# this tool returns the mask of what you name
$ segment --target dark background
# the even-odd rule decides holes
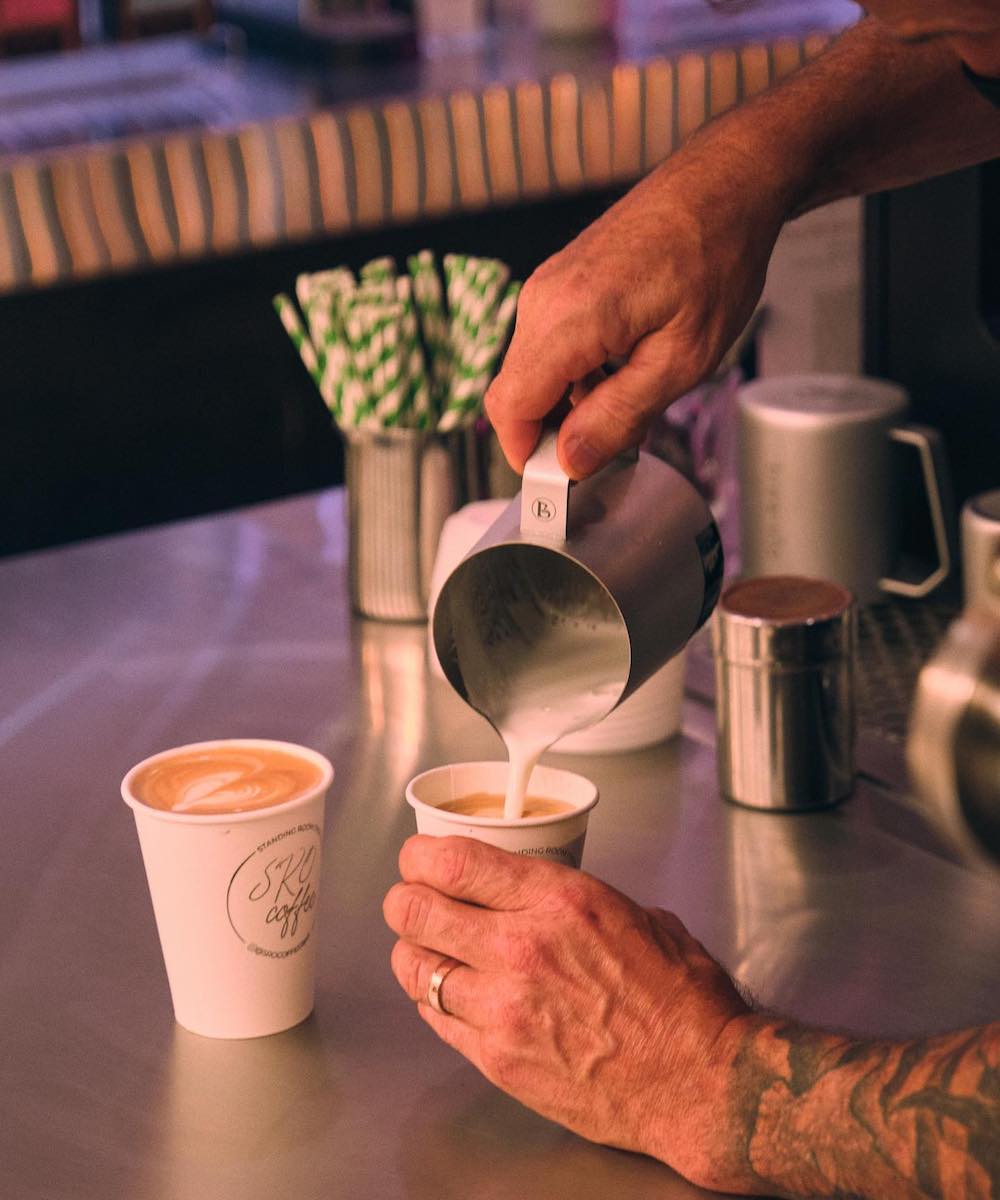
[[[272,309],[271,298],[278,291],[293,293],[296,274],[346,263],[355,269],[376,255],[391,254],[399,261],[423,247],[501,257],[521,279],[605,209],[619,193],[611,191],[399,228],[57,288],[0,299],[0,359],[5,365],[0,430],[0,555],[317,488],[342,481],[342,446],[327,411]]]
[[[903,383],[913,397],[913,419],[936,427],[944,433],[958,500],[1000,484],[1000,159],[989,164],[870,199],[867,211],[865,370],[870,373]]]
[[[8,554],[335,484],[342,480],[342,447],[326,410],[270,306],[273,293],[293,290],[296,274],[345,263],[354,268],[381,253],[401,259],[420,248],[499,256],[522,278],[605,209],[621,192],[614,190],[274,250],[0,298],[0,360],[4,365],[0,427],[0,554]],[[904,383],[914,399],[913,417],[944,431],[958,499],[1000,483],[1000,235],[1000,162],[869,200],[866,231],[865,370]]]

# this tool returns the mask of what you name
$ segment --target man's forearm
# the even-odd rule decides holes
[[[945,43],[906,44],[872,18],[864,20],[841,35],[823,54],[770,91],[746,103],[707,127],[691,141],[720,142],[756,165],[762,185],[780,188],[789,217],[837,198],[900,186],[1000,155],[1000,116],[963,76],[959,56]]]
[[[887,1200],[922,1198],[977,1200],[1000,1195],[1000,1024],[906,1042],[863,1041],[802,1028],[788,1022],[756,1016],[739,1019],[740,1035],[729,1081],[730,1120],[737,1131],[735,1169],[741,1160],[745,1175],[733,1179],[734,1188],[785,1197],[845,1197]]]

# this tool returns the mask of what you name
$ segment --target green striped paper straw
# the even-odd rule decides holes
[[[321,351],[322,393],[339,424],[349,427],[353,424],[347,401],[353,394],[347,386],[349,367],[343,331],[343,308],[347,297],[353,294],[356,285],[353,274],[344,267],[301,276],[297,281],[297,291],[311,331],[314,343]]]
[[[315,349],[290,297],[284,294],[276,294],[272,302],[286,332],[298,352],[302,362],[318,387],[320,383],[321,375],[319,364]]]
[[[407,387],[406,424],[416,428],[426,428],[430,425],[432,416],[431,388],[424,351],[421,344],[417,312],[414,300],[412,280],[407,274],[395,280],[396,297],[402,308],[401,328],[403,364]]]
[[[443,282],[432,251],[426,250],[407,258],[408,273],[400,275],[391,256],[373,259],[360,268],[358,280],[345,266],[298,276],[295,289],[305,324],[289,297],[274,298],[276,309],[339,426],[344,430],[398,427],[453,429],[474,421],[509,334],[515,312],[519,285],[508,286],[510,271],[500,260],[448,254],[443,261]]]
[[[448,403],[438,422],[437,429],[442,433],[472,423],[480,412],[487,388],[495,373],[497,364],[509,338],[521,285],[514,282],[508,286],[495,314],[484,323],[475,341],[463,345],[463,351],[453,363]]]
[[[326,404],[336,415],[333,394],[326,384],[327,366],[327,353],[326,349],[327,339],[324,323],[317,309],[316,299],[308,275],[299,275],[296,280],[295,289],[300,308],[305,317],[305,321],[316,353],[319,377],[317,385]]]
[[[509,278],[509,269],[498,260],[448,254],[444,261],[450,317],[451,364],[447,397],[438,425],[443,432],[472,420],[480,406],[501,349],[500,340],[507,326],[496,326],[500,296]],[[515,292],[506,302],[508,325],[516,299]]]
[[[429,368],[431,388],[431,402],[430,421],[434,421],[443,407],[447,391],[450,357],[450,342],[443,287],[436,266],[433,251],[424,250],[408,258],[407,263],[412,285],[414,302],[418,315]]]
[[[397,297],[397,280],[390,277],[384,264],[392,260],[376,260],[362,269],[362,282],[350,299],[350,305],[360,316],[360,324],[355,323],[350,348],[354,369],[364,383],[367,400],[362,418],[366,428],[378,424],[385,427],[406,426],[412,424],[414,389],[408,375],[409,359],[406,330],[407,322],[405,299]]]
[[[485,321],[493,316],[510,276],[509,268],[499,260],[457,255],[446,255],[444,261],[452,348],[470,340],[474,341]]]
[[[458,408],[460,416],[464,416],[473,402],[466,393],[466,385],[460,385],[459,381],[468,377],[471,371],[469,361],[488,319],[493,315],[484,302],[484,294],[491,299],[497,294],[497,285],[509,274],[505,266],[496,260],[485,260],[459,255],[446,255],[444,263],[449,309],[450,368],[447,394],[442,409],[442,416],[452,407]]]
[[[354,427],[365,429],[387,428],[399,424],[406,408],[407,394],[402,351],[402,305],[376,305],[355,299],[349,302],[345,325],[353,375],[358,380],[363,398],[354,416]]]
[[[395,261],[389,256],[383,256],[370,261],[363,266],[359,273],[362,283],[377,285],[394,284],[397,274]]]

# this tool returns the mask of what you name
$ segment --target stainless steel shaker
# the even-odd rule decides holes
[[[649,454],[614,461],[594,476],[572,485],[557,462],[555,434],[546,434],[525,468],[522,491],[444,582],[432,614],[433,640],[446,678],[465,700],[495,723],[497,705],[517,687],[520,663],[553,658],[553,669],[566,671],[565,695],[591,686],[599,674],[606,688],[604,716],[671,658],[710,616],[721,588],[724,561],[718,531],[706,502],[679,472]]]
[[[749,807],[788,811],[828,807],[849,795],[853,785],[854,706],[853,669],[857,635],[856,607],[851,592],[834,582],[797,576],[766,576],[736,582],[724,592],[712,624],[715,656],[719,783],[724,796]]]

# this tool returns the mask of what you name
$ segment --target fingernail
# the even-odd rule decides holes
[[[588,441],[580,435],[570,435],[567,439],[564,449],[566,458],[572,473],[582,478],[594,473],[603,463],[602,457],[596,448]]]

